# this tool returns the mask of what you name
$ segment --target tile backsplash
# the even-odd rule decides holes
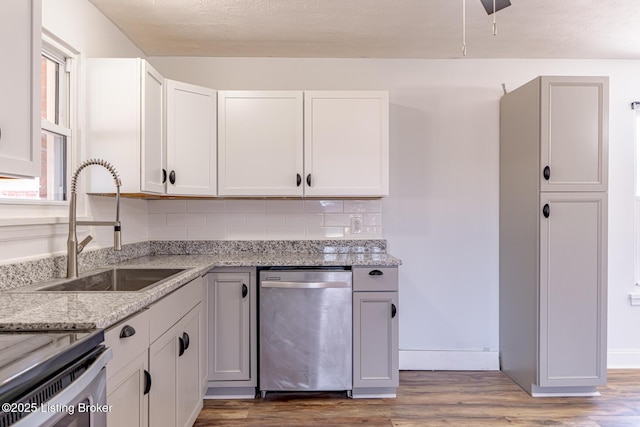
[[[271,199],[266,200],[250,199],[226,199],[224,200],[152,200],[148,202],[148,231],[150,240],[265,240],[324,239],[371,239],[382,238],[383,231],[382,204],[380,199],[352,200],[325,200],[313,199],[309,200]],[[359,233],[351,227],[353,221],[360,224]]]

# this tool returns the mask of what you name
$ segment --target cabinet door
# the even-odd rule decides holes
[[[541,196],[540,257],[540,291],[539,386],[587,386],[604,385],[606,381],[606,323],[607,293],[606,289],[607,271],[607,196],[603,193],[546,193]]]
[[[253,92],[243,91],[219,91],[218,96],[218,138],[219,196],[301,196],[303,192],[302,180],[303,172],[303,113],[302,92],[294,91]]]
[[[0,69],[0,163],[0,175],[7,175],[29,177],[40,176],[41,134],[40,130],[41,88],[41,0],[3,0],[0,16],[0,49],[6,62]]]
[[[209,275],[209,362],[209,380],[249,380],[251,376],[250,367],[250,299],[256,297],[251,294],[250,273],[216,273]]]
[[[354,336],[353,354],[354,360],[354,372],[353,387],[397,387],[399,383],[398,356],[398,296],[397,292],[354,292],[353,296]]]
[[[388,126],[388,92],[337,92],[305,92],[305,152],[305,195],[312,196],[388,196],[389,133]]]
[[[164,169],[166,166],[164,146],[163,123],[163,93],[164,79],[158,72],[145,61],[141,59],[141,163],[140,167],[141,175],[141,192],[165,193]]]
[[[148,425],[148,401],[147,394],[145,394],[146,376],[145,372],[148,366],[148,351],[145,349],[139,356],[129,362],[127,366],[120,371],[109,378],[107,385],[107,403],[111,409],[107,414],[107,424],[110,426],[135,427],[143,427]]]
[[[608,77],[543,77],[541,81],[541,191],[603,191],[607,190],[608,138]]]
[[[175,427],[177,423],[177,368],[179,353],[179,334],[181,337],[181,326],[179,322],[157,339],[149,348],[149,369],[151,376],[151,388],[149,394],[149,425],[155,427]]]
[[[178,426],[192,426],[202,408],[202,393],[200,375],[200,317],[202,314],[201,305],[199,304],[188,313],[180,322],[179,339],[182,339],[184,350],[178,358],[177,365],[177,408]]]
[[[216,92],[210,89],[171,80],[166,80],[166,138],[167,160],[167,194],[216,196],[216,179],[217,175],[216,164]]]

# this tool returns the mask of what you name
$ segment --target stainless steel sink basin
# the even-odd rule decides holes
[[[185,271],[185,269],[165,269],[143,268],[113,268],[75,279],[52,285],[42,287],[37,291],[74,292],[131,292],[140,291],[165,281],[175,275]]]

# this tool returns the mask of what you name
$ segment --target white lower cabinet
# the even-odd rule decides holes
[[[398,361],[399,353],[398,336],[399,332],[398,317],[398,288],[397,267],[375,267],[367,268],[355,267],[353,277],[353,376],[353,397],[395,397],[396,389],[399,384],[399,376]]]
[[[126,368],[121,370],[116,377],[108,379],[109,387],[108,385],[107,401],[112,409],[107,414],[107,422],[109,426],[123,426],[142,427],[148,425],[148,398],[145,392],[148,382],[148,356],[146,350],[130,361]]]
[[[152,378],[152,389],[150,393],[150,426],[189,426],[193,425],[202,406],[202,400],[199,376],[199,328],[201,308],[199,303],[180,321],[165,333],[149,347],[149,367]]]
[[[235,269],[217,269],[208,275],[208,301],[209,305],[208,322],[209,347],[207,397],[241,397],[254,398],[257,384],[256,279],[255,268],[237,268]]]
[[[107,414],[107,422],[109,426],[138,427],[148,426],[148,388],[149,384],[148,363],[149,329],[149,314],[147,309],[140,313],[112,327],[105,332],[105,345],[112,349],[113,356],[107,367],[107,404],[111,406],[111,410]]]
[[[203,301],[204,279],[198,278],[152,305],[148,308],[110,328],[105,334],[105,344],[112,349],[113,357],[107,366],[107,404],[112,406],[108,416],[108,426],[120,427],[125,426],[192,426],[202,408],[203,387],[205,371],[204,362],[205,335],[203,331],[206,301]]]

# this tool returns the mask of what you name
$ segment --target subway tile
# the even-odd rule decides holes
[[[325,214],[325,226],[342,226],[346,227],[351,225],[351,217],[357,217],[362,220],[362,214],[344,214]]]
[[[187,200],[187,204],[186,208],[187,212],[192,213],[221,213],[225,212],[225,200]]]
[[[304,200],[304,212],[309,213],[319,212],[323,213],[332,212],[332,213],[343,212],[343,200]]]
[[[187,212],[186,207],[186,200],[148,200],[148,212],[153,213],[182,213]]]
[[[310,239],[341,238],[345,237],[344,231],[344,227],[306,227],[305,230],[305,238]]]
[[[188,238],[187,231],[187,227],[149,227],[149,240],[183,240]]]
[[[197,214],[179,213],[181,214],[167,213],[167,227],[180,226],[204,226],[206,223],[206,214]]]
[[[305,231],[304,227],[277,226],[268,226],[266,231],[266,235],[267,239],[279,240],[302,239],[305,237]]]
[[[187,234],[189,240],[221,240],[225,239],[226,234],[225,227],[188,227]]]
[[[225,207],[225,211],[228,213],[263,213],[266,211],[265,204],[265,200],[226,200]]]
[[[214,213],[212,214],[206,214],[206,222],[207,226],[219,227],[232,226],[245,226],[245,215],[237,213],[236,214],[226,213]]]
[[[246,222],[246,226],[283,226],[285,223],[285,214],[245,214]]]
[[[266,239],[266,227],[261,226],[241,227],[234,226],[226,227],[225,238],[229,240],[262,240]]]
[[[345,237],[355,239],[365,239],[378,238],[382,238],[382,227],[363,227],[359,233],[352,233],[350,227],[345,227]]]
[[[302,213],[304,210],[304,202],[301,200],[265,200],[266,213]]]
[[[363,217],[363,225],[366,227],[381,227],[382,225],[382,214],[364,214]]]
[[[166,226],[167,222],[166,218],[168,216],[164,213],[150,213],[148,214],[147,215],[147,225],[150,227],[159,227]]]
[[[345,213],[350,212],[371,212],[378,213],[382,211],[382,207],[381,200],[377,199],[373,200],[345,200],[344,203],[344,209],[343,207]]]
[[[322,226],[324,225],[324,214],[320,213],[300,214],[295,213],[291,214],[285,214],[285,224],[289,226],[301,226],[305,227]]]

